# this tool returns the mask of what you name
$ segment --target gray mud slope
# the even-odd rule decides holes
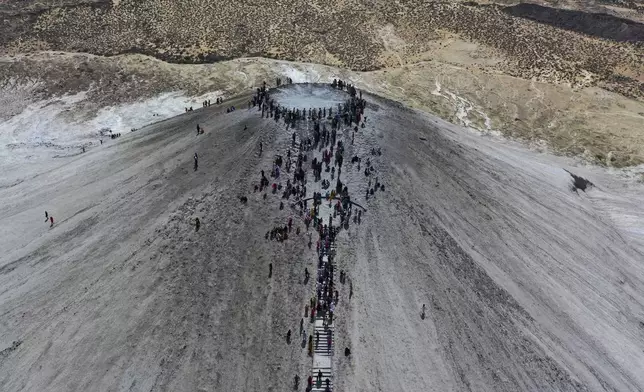
[[[371,144],[383,147],[383,156],[374,158],[381,181],[387,188],[368,203],[367,225],[349,233],[346,245],[340,247],[337,261],[353,275],[354,293],[350,309],[341,308],[338,347],[352,347],[352,358],[336,358],[342,390],[477,391],[568,391],[601,390],[638,391],[643,389],[644,341],[643,254],[595,208],[594,195],[603,195],[608,189],[588,189],[588,193],[574,190],[571,174],[544,158],[511,145],[505,146],[437,120],[426,117],[381,100],[378,111],[369,115],[372,135]],[[421,320],[420,310],[423,303],[427,305],[426,319]],[[642,210],[634,202],[632,210]]]
[[[284,153],[290,133],[283,126],[244,109],[225,115],[220,107],[211,107],[154,125],[72,159],[60,160],[45,173],[32,173],[0,190],[0,384],[2,391],[283,391],[289,389],[295,372],[305,376],[307,360],[296,339],[288,346],[283,337],[289,327],[295,332],[310,291],[300,283],[304,266],[312,268],[316,253],[306,248],[304,235],[281,243],[264,240],[264,233],[277,224],[285,224],[290,209],[278,210],[277,196],[253,194],[251,186],[277,153]],[[596,189],[574,192],[572,177],[564,169],[514,147],[498,144],[389,102],[371,97],[367,126],[348,149],[343,174],[355,201],[368,207],[361,224],[340,233],[337,261],[353,281],[354,295],[349,301],[347,284],[342,286],[337,315],[336,387],[338,391],[635,391],[644,389],[644,313],[642,256],[605,216],[595,211],[593,195],[609,195],[595,177]],[[348,162],[354,153],[366,159],[372,146],[382,146],[383,156],[372,158],[386,190],[364,200],[365,177]],[[45,208],[57,219],[53,229],[43,222]],[[199,171],[193,173],[192,154],[200,155]],[[420,304],[427,303],[427,318],[420,320]],[[194,232],[193,217],[201,218],[201,231]],[[260,139],[266,144],[263,156],[256,154]],[[352,355],[346,359],[339,350],[351,346]],[[196,136],[197,122],[206,129],[206,135]],[[273,278],[267,278],[269,262],[274,264]],[[249,196],[247,206],[238,202],[241,195]]]
[[[284,383],[296,372],[302,350],[283,341],[286,330],[293,327],[305,293],[298,281],[304,266],[293,263],[294,254],[302,254],[305,244],[293,241],[283,244],[264,241],[263,234],[277,222],[284,223],[273,198],[265,202],[256,195],[243,207],[237,196],[248,194],[250,178],[269,166],[272,154],[257,155],[257,144],[261,137],[270,150],[274,129],[270,123],[261,134],[257,117],[241,111],[218,115],[214,106],[202,112],[187,114],[126,136],[104,149],[93,150],[54,169],[0,192],[3,240],[0,268],[0,349],[11,348],[0,356],[0,391],[199,390],[254,390],[260,384],[267,390],[283,390]],[[44,222],[44,209],[49,210],[57,221],[53,230]],[[193,172],[193,152],[200,153],[199,171]],[[197,215],[201,220],[200,232],[196,232],[191,219]],[[206,135],[196,136],[197,122],[207,130]],[[268,262],[274,265],[273,279],[268,279]],[[13,341],[22,343],[15,349],[11,349]]]

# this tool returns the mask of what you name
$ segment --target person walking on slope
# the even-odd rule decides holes
[[[46,223],[49,219],[48,213],[46,210],[45,212],[45,219],[46,217],[45,221]]]
[[[197,171],[198,167],[198,156],[196,152],[194,155],[194,171]]]
[[[50,228],[53,227],[54,221],[53,216],[50,215],[49,217],[50,221]]]

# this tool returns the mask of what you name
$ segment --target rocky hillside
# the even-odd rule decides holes
[[[593,14],[577,9],[562,10],[547,6],[408,0],[394,2],[376,0],[342,1],[290,1],[244,0],[235,2],[202,0],[83,1],[65,0],[42,2],[9,0],[0,6],[0,14],[4,22],[0,27],[0,50],[6,54],[45,50],[56,50],[111,55],[135,52],[147,54],[167,61],[197,63],[247,56],[259,56],[320,63],[360,70],[370,70],[404,65],[431,59],[433,48],[447,35],[455,35],[493,50],[503,60],[493,69],[510,75],[552,82],[562,82],[576,86],[598,85],[631,97],[644,97],[644,50],[642,44],[644,28],[641,23],[614,16]],[[637,10],[641,3],[631,2],[626,4],[615,3],[611,9]]]

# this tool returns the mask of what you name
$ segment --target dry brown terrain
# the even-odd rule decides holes
[[[341,66],[356,70],[371,70],[432,59],[434,46],[448,34],[458,34],[462,39],[482,45],[497,53],[502,60],[496,68],[509,75],[552,82],[565,82],[573,85],[594,84],[625,95],[639,97],[644,93],[644,59],[642,45],[644,24],[613,16],[588,13],[578,9],[566,10],[544,6],[484,4],[473,2],[454,2],[411,0],[398,1],[294,1],[286,2],[262,0],[237,2],[201,0],[174,1],[162,0],[137,1],[75,1],[29,2],[7,1],[0,9],[4,22],[0,28],[0,49],[8,54],[39,50],[60,50],[108,55],[138,52],[174,62],[208,62],[247,56],[260,56]],[[611,12],[628,17],[642,5],[638,2],[611,5]],[[607,4],[588,7],[596,11],[609,11]]]
[[[522,140],[537,148],[570,155],[576,155],[597,164],[621,167],[644,163],[644,134],[640,131],[644,119],[644,102],[591,86],[574,88],[563,84],[546,83],[514,77],[489,70],[501,60],[487,48],[451,36],[433,49],[433,60],[407,66],[368,72],[358,72],[320,65],[284,62],[261,58],[241,59],[201,65],[171,64],[140,55],[105,57],[80,54],[43,53],[0,59],[0,74],[13,76],[4,80],[0,97],[5,117],[19,112],[31,102],[59,95],[87,92],[87,99],[78,103],[78,115],[90,116],[102,107],[153,97],[163,92],[182,91],[190,97],[213,91],[223,91],[229,96],[254,88],[265,80],[270,81],[289,72],[298,72],[310,81],[326,81],[339,77],[351,80],[360,87],[405,103],[415,108],[434,113],[454,123],[466,125],[485,133],[492,133]]]
[[[362,87],[482,131],[493,131],[566,154],[580,155],[596,163],[618,166],[634,165],[644,162],[643,141],[639,127],[643,120],[644,74],[644,29],[641,1],[552,2],[543,1],[527,4],[510,1],[493,2],[390,1],[297,1],[286,3],[272,1],[234,2],[196,0],[180,1],[6,1],[0,4],[0,53],[4,53],[0,67],[0,82],[5,88],[3,118],[19,112],[32,99],[86,91],[94,109],[170,91],[183,91],[197,95],[220,88],[232,95],[284,73],[279,62],[258,59],[228,62],[224,59],[257,56],[319,64],[304,67],[309,79],[326,81],[336,76],[346,77]],[[72,52],[87,52],[106,57],[68,54]],[[139,55],[120,54],[143,53],[166,62]],[[203,65],[177,65],[181,63],[207,63]]]

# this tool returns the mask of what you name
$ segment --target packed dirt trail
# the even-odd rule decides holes
[[[342,177],[354,201],[367,208],[360,224],[352,223],[338,234],[336,263],[349,275],[348,283],[342,284],[335,322],[334,391],[635,391],[644,389],[644,270],[641,234],[625,222],[644,217],[644,195],[597,169],[572,167],[567,160],[535,153],[511,143],[484,137],[390,101],[365,93],[367,119],[352,143],[351,127],[340,133],[346,147]],[[266,233],[292,217],[299,228],[304,226],[290,203],[280,210],[278,195],[253,191],[262,170],[270,172],[274,158],[289,148],[292,129],[285,130],[284,122],[261,117],[257,109],[247,109],[248,95],[154,124],[75,157],[49,161],[47,168],[11,175],[0,188],[0,382],[3,391],[292,391],[293,375],[308,376],[310,361],[297,339],[289,345],[284,338],[287,330],[296,331],[312,288],[304,282],[304,268],[314,272],[318,257],[302,233],[282,242],[266,240]],[[288,106],[335,105],[339,100],[327,87],[294,85],[282,88],[275,96]],[[575,188],[570,172],[593,182],[584,190]],[[375,176],[383,186],[365,198]],[[44,222],[44,210],[54,217],[54,226]],[[320,191],[309,173],[310,192]],[[364,176],[367,158],[375,170]],[[193,167],[193,154],[199,157],[197,171]],[[361,157],[361,169],[350,159]],[[297,129],[299,139],[307,129]],[[206,131],[197,135],[197,124]]]

